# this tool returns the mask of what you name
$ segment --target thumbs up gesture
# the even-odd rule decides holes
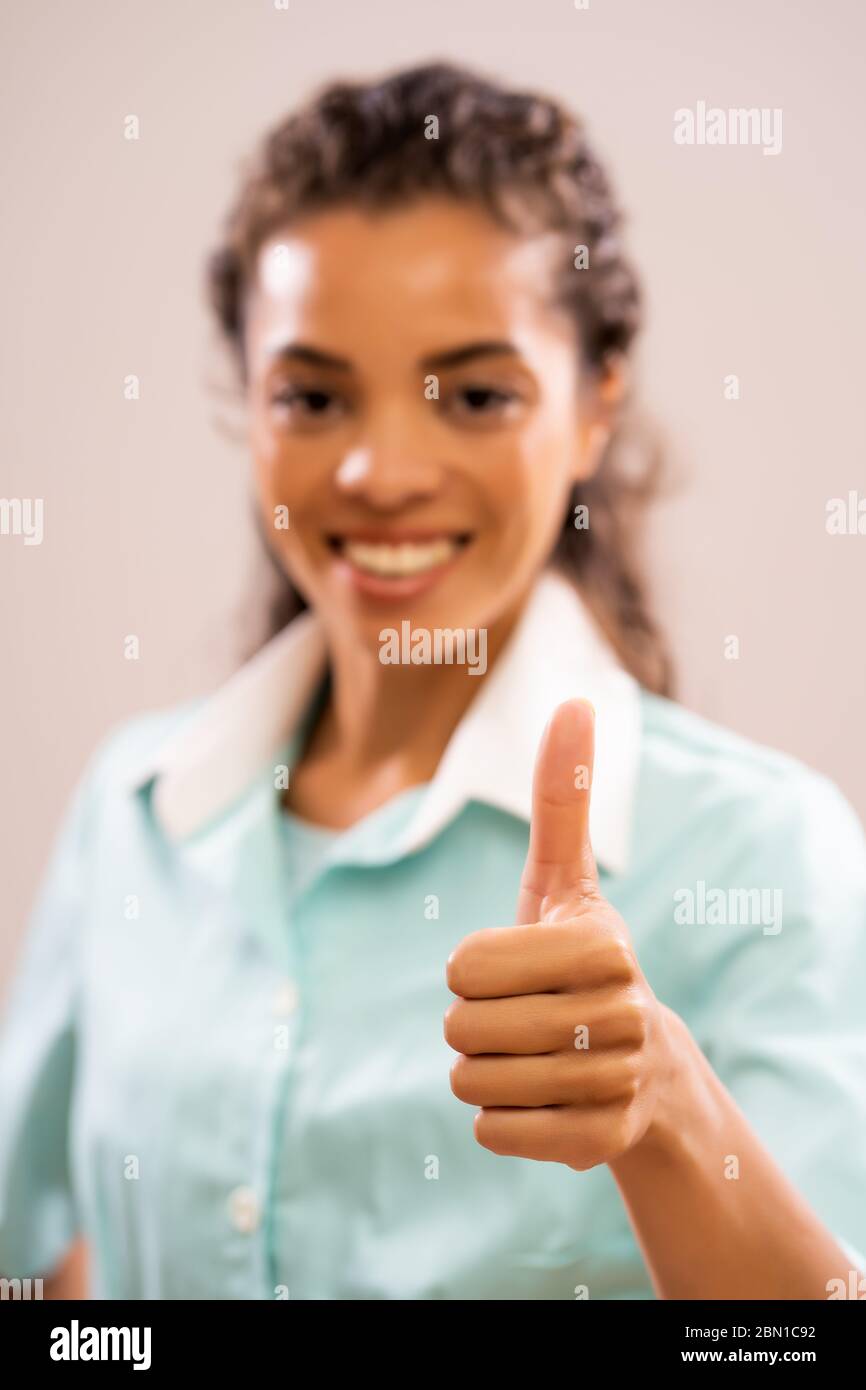
[[[641,971],[626,924],[601,894],[588,832],[594,741],[594,713],[589,703],[573,699],[557,708],[542,737],[535,768],[529,850],[521,881],[516,926],[478,930],[463,939],[447,961],[447,985],[458,996],[445,1015],[445,1041],[460,1054],[451,1068],[451,1087],[458,1098],[477,1107],[474,1135],[480,1144],[498,1154],[560,1162],[579,1170],[614,1161],[632,1149],[647,1133],[671,1071],[671,1047],[666,1029],[667,1011],[655,997]]]

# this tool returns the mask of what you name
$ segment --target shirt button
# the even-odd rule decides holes
[[[245,1234],[251,1233],[257,1228],[260,1218],[259,1204],[255,1193],[249,1186],[239,1186],[232,1191],[229,1200],[229,1213],[232,1225],[238,1231]]]
[[[288,1017],[297,1009],[299,1001],[299,989],[293,980],[285,980],[274,995],[273,1006],[274,1014],[278,1017]]]

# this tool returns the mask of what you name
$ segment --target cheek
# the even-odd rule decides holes
[[[252,467],[258,509],[267,546],[282,569],[297,587],[306,592],[309,568],[304,555],[300,523],[305,509],[303,471],[292,466],[285,450],[275,445],[272,439],[259,437],[253,442]]]
[[[527,547],[542,544],[560,529],[572,485],[573,447],[574,434],[569,420],[537,416],[514,434],[508,447],[502,450],[495,469],[490,471],[489,495],[502,522],[517,521]]]
[[[291,496],[283,481],[284,473],[277,458],[270,453],[254,452],[252,462],[257,503],[263,526],[268,531],[273,528],[272,547],[279,552],[284,552],[291,537],[291,520],[297,509],[295,498]]]
[[[276,506],[287,507],[300,518],[305,508],[307,499],[320,478],[320,470],[316,466],[316,447],[292,439],[264,418],[253,419],[250,434],[250,445],[253,477],[261,508],[271,518]]]

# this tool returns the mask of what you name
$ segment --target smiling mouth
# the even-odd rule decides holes
[[[354,536],[327,536],[329,546],[356,570],[383,580],[401,580],[423,575],[436,570],[450,563],[472,538],[469,533],[454,535],[432,535],[421,538],[394,537],[386,540]]]

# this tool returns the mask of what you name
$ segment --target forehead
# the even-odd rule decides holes
[[[570,340],[570,319],[550,303],[551,271],[561,245],[549,234],[524,236],[499,226],[485,211],[445,199],[424,199],[396,210],[368,211],[354,207],[336,208],[302,220],[270,236],[258,250],[249,291],[248,336],[251,350],[275,332],[348,351],[378,342],[398,343],[404,352],[413,342],[421,349],[471,337],[549,333]]]

